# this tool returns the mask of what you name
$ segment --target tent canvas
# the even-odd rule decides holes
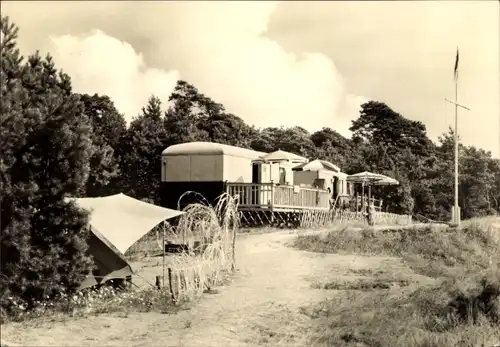
[[[317,159],[310,162],[301,164],[293,168],[292,170],[297,171],[319,171],[323,170],[337,172],[341,172],[340,168],[336,165],[332,163],[325,160],[324,160]]]
[[[298,155],[293,153],[280,150],[278,150],[268,154],[266,154],[253,161],[256,162],[263,162],[270,163],[275,162],[277,163],[282,162],[286,162],[303,163],[307,162],[307,158]]]
[[[90,212],[89,221],[91,234],[89,240],[89,247],[88,252],[93,256],[95,263],[94,271],[81,283],[81,289],[101,283],[113,278],[124,278],[134,273],[124,254],[133,244],[157,225],[163,221],[181,215],[182,211],[168,209],[134,199],[123,194],[118,194],[105,197],[91,198],[80,198],[74,199],[77,206]]]
[[[120,193],[118,194],[105,197],[91,198],[81,198],[75,199],[78,206],[90,212],[89,223],[95,228],[115,247],[123,254],[138,240],[157,225],[163,221],[173,218],[182,214],[184,212],[161,207],[138,200]]]
[[[347,177],[347,180],[353,182],[358,183],[362,183],[368,185],[399,185],[398,181],[388,176],[380,174],[368,172],[365,171],[360,173],[354,174]]]
[[[91,274],[90,273],[80,285],[80,289],[91,287],[115,278],[125,278],[133,274],[133,270],[132,268],[122,253],[117,250],[104,236],[91,226],[89,226],[91,233],[88,242],[89,247],[87,253],[91,255],[94,261],[94,268]]]

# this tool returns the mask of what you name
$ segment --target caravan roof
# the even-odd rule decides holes
[[[189,142],[187,143],[178,144],[170,146],[162,152],[162,156],[196,155],[225,155],[252,159],[256,159],[266,154],[266,153],[224,144],[209,142]]]

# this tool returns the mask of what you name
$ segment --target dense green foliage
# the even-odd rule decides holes
[[[256,129],[185,81],[179,81],[166,106],[156,97],[152,95],[141,114],[128,125],[107,95],[82,95],[72,92],[70,76],[58,71],[50,55],[42,59],[37,52],[24,60],[17,48],[17,27],[6,18],[1,19],[1,63],[0,156],[1,251],[1,298],[10,293],[35,298],[49,296],[63,288],[73,288],[88,270],[91,263],[85,254],[87,216],[63,198],[71,196],[99,196],[121,192],[141,199],[158,202],[161,151],[172,144],[190,141],[212,141],[264,151],[280,149],[309,157],[331,160],[349,174],[366,170],[390,175],[401,182],[401,186],[377,188],[375,193],[383,196],[389,211],[424,216],[437,220],[449,220],[453,196],[453,132],[447,132],[436,145],[427,137],[425,125],[405,118],[383,103],[371,101],[362,105],[359,118],[352,123],[352,139],[346,138],[333,129],[326,127],[311,134],[301,127]],[[500,161],[492,158],[490,153],[474,147],[460,146],[460,200],[464,219],[500,211]]]
[[[89,270],[92,263],[86,255],[87,215],[63,198],[76,194],[82,190],[89,175],[90,158],[97,152],[92,140],[93,132],[78,96],[72,92],[69,76],[57,71],[50,56],[43,58],[36,52],[24,61],[16,48],[17,28],[6,19],[2,18],[0,28],[3,38],[1,48],[1,75],[0,142],[1,154],[0,158],[1,260],[0,305],[11,293],[32,301],[49,297],[63,290],[76,288]]]

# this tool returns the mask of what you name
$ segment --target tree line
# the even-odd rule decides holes
[[[128,125],[109,96],[94,94],[80,94],[73,91],[70,76],[59,70],[50,55],[42,56],[38,51],[24,59],[17,46],[18,27],[5,16],[0,21],[1,42],[0,169],[1,239],[0,307],[9,307],[8,297],[20,296],[32,304],[61,291],[74,290],[93,265],[86,252],[88,215],[66,198],[80,196],[93,197],[121,193],[158,204],[161,167],[160,153],[170,145],[192,141],[212,141],[267,152],[280,148],[312,159],[319,158],[331,161],[348,173],[368,171],[386,174],[399,180],[400,186],[375,188],[375,194],[380,194],[391,212],[418,215],[435,220],[449,220],[454,197],[454,142],[451,128],[440,137],[438,143],[433,143],[427,135],[425,124],[407,119],[382,102],[371,101],[361,105],[360,116],[351,124],[352,138],[346,138],[328,126],[311,134],[300,126],[288,128],[271,127],[260,129],[249,125],[186,81],[179,80],[166,105],[152,95],[137,117]],[[483,149],[460,144],[460,184],[459,197],[463,218],[500,213],[500,161]]]

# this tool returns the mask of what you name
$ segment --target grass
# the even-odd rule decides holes
[[[346,226],[332,231],[325,235],[314,235],[298,236],[294,244],[297,249],[326,253],[352,253],[368,255],[385,255],[401,257],[408,261],[414,270],[420,273],[431,277],[448,276],[457,276],[456,272],[485,270],[491,267],[495,261],[497,265],[500,264],[499,254],[500,242],[496,241],[495,233],[492,227],[486,227],[473,222],[469,222],[459,229],[444,227],[427,226],[423,228],[409,227],[404,227],[397,229],[379,230],[372,228],[356,229]]]
[[[342,227],[323,235],[298,236],[294,244],[298,249],[327,253],[354,253],[358,254],[401,257],[417,273],[436,279],[435,285],[419,287],[403,279],[391,278],[383,273],[370,273],[362,269],[358,275],[375,277],[346,281],[339,280],[313,285],[317,288],[339,290],[339,295],[316,306],[303,309],[302,313],[319,322],[319,328],[311,333],[311,345],[346,346],[418,346],[422,347],[439,346],[492,346],[500,341],[500,249],[499,231],[495,231],[490,220],[465,221],[460,229],[446,227],[402,228],[394,230],[384,230]]]
[[[315,283],[311,286],[316,289],[339,290],[354,290],[367,291],[379,289],[391,289],[396,286],[405,287],[409,285],[409,282],[406,280],[395,280],[373,279],[359,279],[352,281],[331,281],[324,283]]]
[[[10,309],[9,314],[2,314],[2,324],[10,322],[21,322],[39,319],[63,320],[69,318],[76,318],[105,313],[122,313],[126,316],[131,312],[157,312],[167,314],[175,313],[181,309],[185,309],[189,306],[187,301],[177,306],[173,301],[168,290],[160,290],[151,288],[144,290],[131,290],[127,291],[117,290],[109,286],[102,286],[101,288],[84,290],[76,293],[70,294],[62,293],[55,298],[49,301],[41,302],[33,309],[27,311],[25,304],[13,298],[13,305]]]

